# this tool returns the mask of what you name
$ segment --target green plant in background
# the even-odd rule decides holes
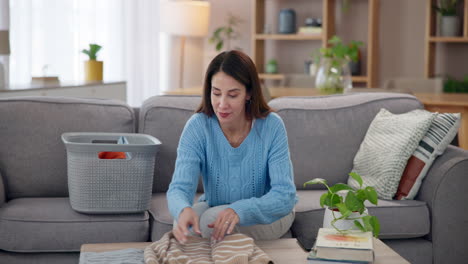
[[[327,58],[336,61],[340,61],[346,59],[357,62],[358,61],[359,47],[364,44],[360,41],[351,41],[348,45],[344,44],[340,37],[335,35],[328,41],[330,45],[329,47],[323,47],[321,48],[313,54],[315,57],[315,61],[319,63],[322,58]]]
[[[344,12],[348,12],[350,7],[350,1],[348,0],[342,0],[342,11]]]
[[[372,216],[365,212],[366,207],[363,202],[368,201],[377,206],[378,198],[377,193],[373,187],[369,186],[362,188],[363,181],[360,175],[352,171],[349,175],[359,183],[359,189],[355,189],[346,184],[338,183],[330,187],[324,179],[316,178],[308,182],[304,183],[304,187],[309,184],[324,184],[327,188],[329,190],[320,197],[320,203],[321,207],[327,206],[333,213],[333,209],[338,209],[342,216],[336,217],[334,212],[331,224],[337,231],[342,232],[348,231],[337,228],[334,224],[339,220],[353,220],[355,226],[364,232],[371,231],[376,238],[380,231],[380,224],[376,216]],[[360,216],[358,217],[351,217],[352,212],[359,212]],[[339,193],[346,192],[346,196],[344,197]],[[363,224],[357,220],[361,219]]]
[[[455,16],[456,14],[456,9],[458,2],[458,0],[440,0],[438,5],[439,6],[435,5],[432,7],[443,16]]]
[[[209,40],[209,43],[214,44],[216,51],[221,51],[225,47],[230,50],[231,41],[237,39],[240,35],[236,28],[240,24],[243,22],[240,18],[230,14],[228,16],[227,25],[216,28]]]
[[[352,41],[348,44],[344,44],[342,40],[337,36],[333,36],[329,41],[329,47],[323,47],[315,51],[312,55],[317,66],[320,65],[316,80],[316,85],[320,92],[320,93],[324,94],[343,93],[345,86],[345,82],[349,82],[350,87],[351,85],[349,67],[348,65],[349,61],[353,61],[357,62],[359,57],[359,47],[363,45],[363,43],[359,41]],[[344,79],[346,78],[350,79],[347,81]]]
[[[89,56],[89,60],[96,60],[97,58],[97,54],[101,49],[102,47],[100,45],[96,44],[89,44],[89,49],[83,49],[82,52],[83,53]]]
[[[278,63],[276,59],[271,59],[267,62],[266,67],[266,73],[268,73],[273,74],[278,72]]]
[[[463,78],[463,80],[458,80],[452,77],[447,77],[444,81],[443,87],[443,91],[447,93],[468,93],[468,75]]]

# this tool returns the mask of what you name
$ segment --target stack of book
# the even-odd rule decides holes
[[[357,263],[361,264],[366,263],[372,263],[374,259],[373,240],[371,232],[363,232],[356,230],[349,231],[345,233],[341,233],[334,229],[328,228],[320,228],[318,234],[316,242],[307,258],[309,264],[333,264],[344,263],[348,264],[353,263]]]
[[[320,35],[322,32],[322,27],[318,27],[306,26],[304,27],[299,27],[298,32],[298,34],[305,35]]]

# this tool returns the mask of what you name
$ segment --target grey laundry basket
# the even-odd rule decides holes
[[[109,213],[132,213],[139,212],[149,209],[152,191],[152,184],[154,171],[155,157],[161,142],[152,136],[143,134],[115,133],[64,133],[61,138],[66,147],[67,153],[68,175],[68,184],[71,207],[78,212],[102,214]],[[99,152],[126,152],[127,159],[102,159],[98,157]],[[126,144],[115,144],[122,136],[127,140]]]

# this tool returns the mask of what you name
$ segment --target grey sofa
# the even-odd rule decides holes
[[[172,220],[168,212],[165,194],[171,179],[175,161],[177,144],[184,125],[200,101],[200,96],[158,96],[148,99],[139,109],[133,109],[122,102],[107,100],[41,97],[31,97],[0,99],[0,263],[78,263],[80,245],[84,243],[113,242],[155,241],[172,228]],[[302,183],[314,177],[322,177],[333,183],[346,181],[355,155],[370,123],[380,108],[385,108],[396,114],[423,107],[413,96],[402,94],[364,93],[324,97],[294,98],[280,98],[269,102],[284,120],[287,129],[299,200],[296,206],[296,218],[288,236],[296,237],[306,247],[310,247],[322,222],[324,210],[319,207],[319,196],[325,191],[318,186],[303,188]],[[79,214],[71,209],[68,198],[66,170],[66,151],[59,137],[63,133],[73,131],[143,133],[155,136],[163,143],[158,154],[155,168],[152,203],[150,211],[136,214],[104,215]],[[370,208],[370,212],[378,216],[382,224],[381,239],[412,263],[460,263],[468,259],[468,252],[466,244],[468,217],[464,198],[468,198],[468,152],[450,145],[445,153],[436,160],[423,184],[415,201],[379,201],[379,206]]]

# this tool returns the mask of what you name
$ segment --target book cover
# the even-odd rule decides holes
[[[322,28],[320,27],[299,27],[298,32],[298,34],[321,34],[322,32]]]
[[[349,262],[364,263],[371,263],[374,259],[372,232],[362,232],[358,230],[354,230],[342,233],[330,228],[320,228],[318,234],[315,247],[314,248],[316,257],[320,259]]]
[[[372,232],[364,232],[357,230],[351,230],[345,233],[341,233],[334,229],[330,228],[320,228],[318,233],[316,245],[318,247],[348,248],[353,249],[364,249],[373,250]]]
[[[311,251],[308,256],[307,259],[307,263],[310,264],[359,264],[370,263],[368,262],[352,261],[340,260],[336,260],[320,258],[316,256],[316,252],[315,251]]]

